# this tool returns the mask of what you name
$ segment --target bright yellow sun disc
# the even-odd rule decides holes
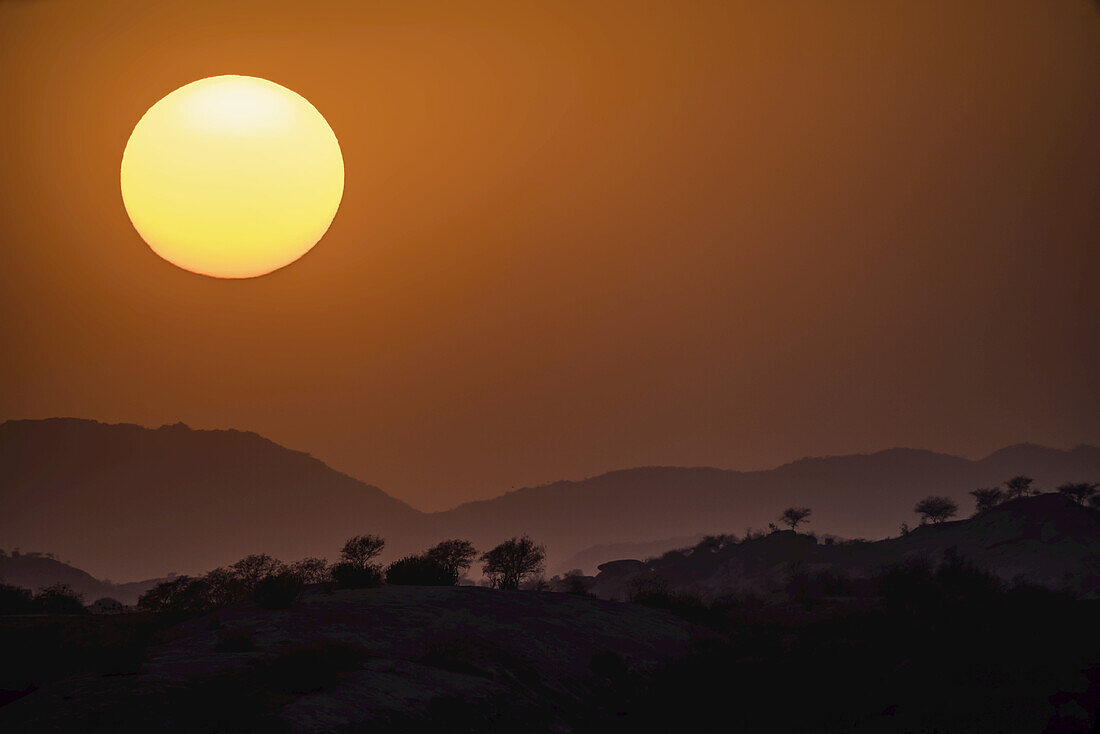
[[[195,81],[171,92],[151,107],[134,128],[124,151],[121,167],[121,189],[125,208],[137,232],[159,256],[185,270],[221,278],[247,278],[263,275],[293,262],[310,250],[327,231],[341,202],[344,180],[343,158],[335,135],[323,116],[305,98],[273,82],[248,76],[218,76]]]

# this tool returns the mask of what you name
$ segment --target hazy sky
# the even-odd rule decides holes
[[[64,415],[156,425],[181,420],[197,428],[246,428],[304,450],[421,508],[436,509],[520,486],[644,463],[762,468],[802,456],[914,446],[974,456],[1019,440],[1065,446],[1100,441],[1100,15],[1087,0],[544,3],[0,0],[0,419]],[[343,204],[327,237],[299,263],[254,281],[218,281],[182,271],[153,255],[130,225],[119,196],[119,162],[130,130],[152,102],[189,81],[217,74],[259,75],[295,90],[317,105],[339,137],[347,167]]]

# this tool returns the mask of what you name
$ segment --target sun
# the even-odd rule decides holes
[[[340,205],[344,183],[343,157],[336,136],[324,117],[303,96],[273,82],[256,77],[227,75],[201,79],[176,89],[155,103],[137,123],[128,141],[121,162],[121,192],[126,211],[138,233],[157,255],[185,270],[219,278],[249,278],[263,275],[292,263],[309,251],[326,233]]]

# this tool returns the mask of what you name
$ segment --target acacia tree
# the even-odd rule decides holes
[[[1007,499],[1014,499],[1024,497],[1030,494],[1038,494],[1037,490],[1032,489],[1033,478],[1023,475],[1018,475],[1008,480],[1004,483],[1006,488],[1005,494]]]
[[[798,508],[792,507],[786,509],[780,517],[781,522],[789,526],[792,530],[796,530],[797,526],[801,523],[807,520],[812,511],[810,508]]]
[[[1100,484],[1093,484],[1087,483],[1069,483],[1058,486],[1057,491],[1064,496],[1082,505],[1086,504],[1097,494],[1097,490]]]
[[[360,569],[365,569],[373,565],[371,561],[380,554],[385,545],[384,539],[378,536],[367,534],[350,538],[344,545],[340,551],[343,562],[351,564]]]
[[[921,524],[928,522],[940,523],[955,515],[958,510],[958,504],[949,498],[938,496],[930,496],[923,499],[915,505],[914,511],[921,515]]]
[[[451,573],[457,578],[470,568],[477,555],[476,549],[470,541],[458,539],[451,539],[443,541],[426,551],[425,557]]]
[[[289,568],[290,572],[300,579],[303,584],[307,584],[320,583],[326,581],[330,575],[330,571],[326,558],[307,557],[293,563]]]
[[[541,572],[544,568],[545,548],[534,543],[527,535],[504,542],[481,556],[484,574],[488,577],[493,587],[500,589],[517,589],[522,581],[528,576]]]
[[[990,487],[988,488],[980,488],[970,492],[976,501],[976,513],[980,513],[988,510],[994,507],[1004,499],[1004,492],[998,487]]]
[[[259,581],[267,577],[285,571],[285,565],[280,561],[267,554],[253,554],[243,558],[232,565],[229,569],[236,575],[247,592],[251,593]]]

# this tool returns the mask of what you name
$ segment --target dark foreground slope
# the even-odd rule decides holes
[[[479,588],[392,588],[308,595],[288,611],[261,611],[247,603],[173,626],[166,615],[0,617],[0,705],[0,732],[357,732],[583,733],[701,731],[796,732],[1088,733],[1100,719],[1100,638],[1093,633],[1100,603],[1034,588],[1000,589],[989,577],[962,564],[948,563],[932,573],[882,576],[866,586],[871,595],[843,600],[812,594],[769,601],[728,601],[710,607],[680,603],[665,606],[659,594],[643,603],[614,603],[576,595],[540,592],[500,592]],[[28,690],[27,680],[39,680],[40,690]]]
[[[731,593],[763,594],[786,587],[794,575],[826,575],[855,580],[871,577],[885,568],[923,558],[935,564],[951,553],[987,571],[1006,583],[1025,582],[1087,598],[1100,598],[1100,511],[1081,506],[1056,493],[1009,501],[966,520],[917,527],[906,535],[875,542],[820,542],[816,537],[784,530],[741,542],[707,543],[669,553],[644,563],[636,560],[605,564],[596,579],[594,592],[608,598],[623,598],[639,580],[658,575],[670,588],[712,598]]]
[[[694,627],[664,611],[570,595],[533,592],[505,592],[473,587],[387,587],[379,589],[308,594],[288,611],[262,611],[247,603],[181,624],[165,632],[166,642],[149,648],[146,661],[105,674],[77,676],[43,688],[0,708],[0,729],[7,731],[292,731],[296,732],[409,731],[427,718],[456,731],[546,731],[574,729],[585,716],[585,700],[612,677],[642,674],[688,649]]]

